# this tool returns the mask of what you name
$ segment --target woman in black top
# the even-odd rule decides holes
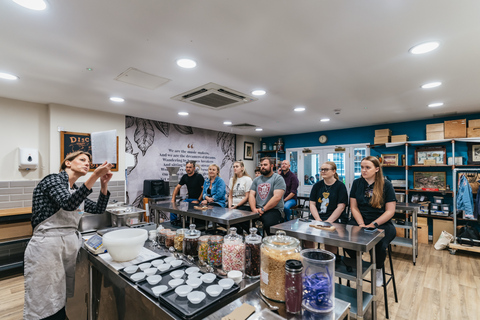
[[[383,277],[381,269],[384,265],[387,247],[396,235],[396,231],[391,220],[395,213],[396,203],[395,193],[392,185],[389,181],[384,179],[379,160],[372,156],[367,156],[361,162],[361,171],[362,177],[354,180],[350,193],[350,206],[353,218],[348,223],[352,225],[357,225],[364,228],[369,227],[382,229],[386,232],[384,237],[375,247],[377,272],[376,277],[377,286],[383,285]]]
[[[339,179],[337,172],[336,173],[337,168],[335,163],[329,161],[322,164],[320,172],[323,179],[313,185],[310,195],[310,201],[309,205],[311,213],[310,218],[320,221],[346,223],[345,209],[348,202],[348,196],[346,187]],[[338,252],[338,248],[334,246],[325,245],[326,250],[336,254]],[[312,242],[304,242],[304,247],[312,247]]]

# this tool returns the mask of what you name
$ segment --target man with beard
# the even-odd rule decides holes
[[[270,227],[284,221],[284,212],[283,214],[284,205],[283,196],[285,192],[286,188],[285,180],[278,174],[273,172],[273,164],[271,158],[261,158],[260,169],[262,175],[254,179],[250,189],[249,202],[252,212],[259,213],[263,226],[264,231],[268,236],[270,233]]]
[[[173,193],[171,202],[175,204],[176,197],[180,190],[183,185],[187,185],[188,198],[183,201],[194,203],[198,203],[202,200],[204,179],[202,175],[195,172],[195,161],[187,161],[185,170],[187,174],[184,174],[179,182],[175,188]],[[175,221],[177,217],[176,214],[170,213],[170,220],[171,222]]]

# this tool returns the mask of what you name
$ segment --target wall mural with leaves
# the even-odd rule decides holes
[[[207,178],[209,164],[216,163],[220,168],[220,175],[227,185],[232,173],[232,165],[235,160],[236,138],[234,134],[197,128],[158,121],[126,116],[126,141],[125,152],[134,155],[135,165],[127,169],[127,202],[137,206],[143,206],[143,181],[147,179],[161,179],[168,180],[169,175],[166,167],[173,166],[181,167],[178,173],[179,179],[185,172],[185,163],[189,160],[195,160],[200,174]]]

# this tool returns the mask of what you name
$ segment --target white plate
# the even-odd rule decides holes
[[[157,296],[157,297],[162,293],[168,290],[168,286],[164,285],[160,285],[160,286],[153,287],[152,290],[155,296]]]
[[[189,275],[193,273],[197,273],[200,269],[197,267],[190,267],[186,269],[185,272],[185,273]]]
[[[177,279],[183,277],[185,273],[183,270],[175,270],[170,273],[170,276],[175,279]]]
[[[218,282],[219,285],[222,286],[223,289],[226,290],[230,289],[234,284],[235,283],[234,280],[227,278],[228,279],[223,279]]]
[[[223,292],[223,287],[222,287],[219,285],[211,285],[206,288],[206,292],[212,297],[216,297],[221,294],[222,290]]]
[[[148,275],[147,280],[150,285],[155,285],[159,283],[161,281],[162,277],[163,276],[157,275],[151,275],[153,276],[149,276]]]
[[[173,279],[169,281],[168,284],[170,287],[174,288],[184,283],[184,280],[182,279]]]
[[[146,274],[143,272],[138,272],[140,273],[136,273],[131,276],[131,279],[134,281],[139,281],[145,278]]]
[[[193,304],[197,304],[201,302],[205,299],[206,295],[204,292],[198,291],[191,291],[187,296],[188,300]]]
[[[181,285],[177,287],[176,286],[175,292],[178,296],[182,297],[186,297],[193,289],[191,286],[187,285]]]
[[[203,282],[207,283],[211,283],[216,279],[216,275],[212,273],[207,273],[203,275],[200,278]]]

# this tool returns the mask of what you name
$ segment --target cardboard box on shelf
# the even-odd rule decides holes
[[[380,130],[375,130],[375,137],[380,137],[391,136],[392,132],[390,129],[378,129]]]
[[[480,128],[474,127],[472,127],[467,128],[467,137],[480,137]]]
[[[466,119],[459,119],[457,120],[453,120],[445,121],[444,124],[444,136],[446,139],[455,138],[465,138],[467,135],[467,128],[466,123],[467,123]]]
[[[404,142],[408,141],[408,136],[405,134],[401,135],[392,135],[391,138],[391,142]]]
[[[480,128],[480,119],[475,119],[473,120],[469,120],[468,123],[468,127],[471,128]]]
[[[426,125],[426,129],[427,133],[430,132],[444,132],[444,123],[439,123],[435,124],[430,124]]]
[[[444,139],[444,133],[443,131],[433,132],[428,132],[427,130],[426,136],[427,140],[440,140]]]
[[[453,225],[453,221],[451,220],[432,219],[433,221],[433,243],[436,243],[442,231],[444,230],[448,232],[453,235],[453,229],[454,231]]]
[[[374,144],[384,144],[390,142],[390,136],[376,137],[378,136],[374,137]]]

